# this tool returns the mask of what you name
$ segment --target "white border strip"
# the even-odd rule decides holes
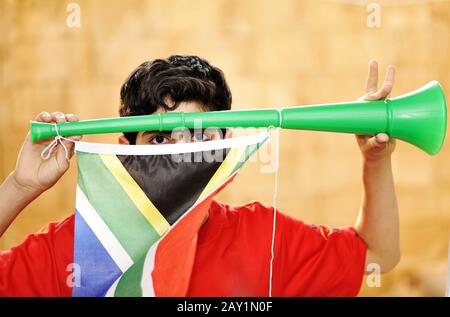
[[[133,261],[129,255],[102,219],[97,213],[86,197],[81,189],[77,185],[76,196],[76,209],[81,215],[91,229],[122,272],[124,272],[133,265]]]
[[[234,147],[239,146],[245,146],[259,143],[270,137],[269,132],[263,132],[258,134],[240,137],[212,141],[159,145],[132,145],[110,144],[106,144],[87,142],[75,142],[75,150],[81,152],[101,154],[130,155],[152,155],[173,154],[195,152],[208,151]]]

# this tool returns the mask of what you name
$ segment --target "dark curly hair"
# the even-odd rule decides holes
[[[122,86],[120,91],[121,105],[119,111],[120,116],[131,116],[153,114],[159,107],[169,111],[176,109],[181,101],[196,101],[202,103],[206,111],[230,110],[232,101],[232,95],[223,73],[219,68],[213,66],[207,61],[197,56],[179,55],[173,55],[165,59],[159,59],[144,62],[131,73]],[[135,144],[137,132],[123,133],[131,144]],[[166,103],[168,97],[174,105]]]

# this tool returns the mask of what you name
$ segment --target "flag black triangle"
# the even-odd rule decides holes
[[[116,155],[123,166],[170,225],[174,224],[187,210],[193,206],[221,164],[226,154],[226,150],[224,150],[225,155],[212,151],[199,152],[180,154],[146,155]],[[208,158],[214,157],[216,159],[211,162]]]

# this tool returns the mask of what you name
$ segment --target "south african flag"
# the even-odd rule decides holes
[[[78,168],[75,220],[73,296],[184,296],[187,292],[197,244],[197,232],[203,223],[212,199],[232,179],[247,160],[268,138],[267,132],[260,134],[216,141],[162,145],[118,145],[77,142],[76,153]]]

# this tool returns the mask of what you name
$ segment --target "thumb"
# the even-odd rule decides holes
[[[364,150],[377,149],[381,150],[385,148],[387,143],[389,142],[389,137],[387,134],[383,133],[380,133],[375,136],[368,139],[366,145],[366,149]]]
[[[57,145],[56,149],[55,158],[57,162],[58,168],[60,172],[64,172],[68,169],[69,165],[69,161],[70,159],[73,155],[73,150],[74,146],[73,142],[66,140],[62,139]]]

